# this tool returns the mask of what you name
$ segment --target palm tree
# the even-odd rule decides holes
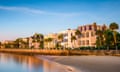
[[[75,35],[77,35],[77,36],[81,35],[81,33],[78,29],[75,31]]]
[[[50,47],[50,44],[53,40],[53,38],[48,38],[48,47]]]
[[[75,31],[75,35],[78,37],[76,38],[77,40],[78,43],[78,38],[82,35],[80,31],[78,29]]]
[[[97,26],[96,22],[93,23],[94,28],[95,32],[97,30]]]
[[[17,38],[15,41],[16,46],[17,48],[21,48],[22,42],[22,38]]]
[[[72,45],[74,49],[75,41],[76,40],[76,36],[73,36],[71,38],[71,40],[73,44]],[[74,45],[73,45],[74,44]]]
[[[47,44],[47,45],[44,45],[48,47],[48,43],[48,39],[46,39],[48,38],[44,39],[45,44]]]
[[[63,41],[64,35],[63,34],[59,34],[58,37],[58,38],[60,41],[59,42],[59,46],[61,46],[61,44]]]
[[[43,34],[37,33],[36,33],[32,36],[33,42],[34,43],[39,43],[39,47],[42,48],[45,46],[43,45],[44,43],[43,44],[44,39],[43,41],[44,37]]]
[[[107,47],[107,50],[109,50],[109,46],[113,44],[113,36],[112,31],[108,29],[109,30],[105,30],[104,33],[104,45],[108,46]]]
[[[60,45],[58,42],[55,44],[56,49],[59,49]]]
[[[116,37],[116,31],[115,30],[119,29],[119,27],[117,23],[114,22],[110,24],[109,28],[112,30],[113,34],[114,41],[114,45],[116,45],[116,53],[117,51],[117,47],[116,42],[117,44]]]
[[[0,49],[2,44],[0,41]]]
[[[116,43],[116,31],[114,30],[119,29],[119,27],[117,23],[113,22],[114,23],[111,23],[109,27],[113,32],[114,39],[114,43]]]
[[[103,31],[99,30],[96,31],[97,38],[97,42],[96,42],[98,46],[102,46],[103,42]]]
[[[48,43],[48,48],[50,48],[50,41],[51,43],[53,39],[51,38],[47,38],[46,37],[45,42]]]
[[[58,35],[58,39],[62,42],[63,40],[63,36],[64,38],[63,34],[59,34],[61,35]]]
[[[117,45],[120,50],[120,33],[118,31],[116,35]]]

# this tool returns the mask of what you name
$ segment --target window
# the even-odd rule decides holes
[[[80,40],[79,42],[78,40],[78,45],[82,45]]]
[[[85,37],[85,33],[82,33],[82,37]]]
[[[85,41],[83,41],[83,45],[85,45]]]
[[[89,45],[89,40],[86,40],[86,44]]]
[[[90,24],[89,26],[89,30],[92,30],[92,26]]]
[[[94,36],[94,34],[95,33],[91,32],[91,36]]]
[[[86,35],[86,37],[89,37],[89,32],[87,32]]]
[[[84,30],[86,31],[86,26],[84,26]]]
[[[73,36],[72,32],[71,35],[72,36]]]

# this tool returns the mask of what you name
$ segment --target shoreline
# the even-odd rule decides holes
[[[120,68],[120,57],[112,56],[43,56],[39,55],[35,57],[41,58],[48,61],[58,63],[66,66],[66,69],[68,66],[68,69],[72,70],[69,72],[119,72],[120,70],[119,66]],[[75,70],[77,71],[74,71]]]
[[[66,72],[82,72],[73,66],[64,64],[65,63],[58,62],[54,60],[60,56],[49,56],[37,55],[39,56],[34,56],[40,59],[42,59],[51,63],[57,64],[58,65],[62,68],[65,69]]]

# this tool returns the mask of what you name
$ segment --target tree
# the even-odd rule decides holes
[[[81,33],[78,29],[75,31],[75,35],[80,36],[81,34]]]
[[[2,44],[0,41],[0,49]]]
[[[78,43],[78,38],[82,35],[80,31],[78,29],[75,31],[75,35],[78,36],[76,38]]]
[[[63,34],[59,34],[61,35],[58,35],[58,39],[62,42],[64,37]]]
[[[95,21],[93,24],[93,25],[95,32],[97,29],[97,25]]]
[[[110,45],[114,44],[113,43],[113,35],[111,30],[108,29],[104,31],[104,45],[107,46],[107,50],[109,50]]]
[[[33,40],[31,41],[34,43],[38,43],[39,44],[39,48],[44,48],[44,41],[43,43],[44,39],[43,41],[44,37],[43,34],[37,33],[35,33],[32,37]]]
[[[44,46],[47,46],[48,48],[48,40],[47,38],[45,39],[44,40],[45,44],[47,43],[47,45]]]
[[[114,22],[110,24],[109,28],[112,30],[113,34],[114,41],[114,45],[116,45],[116,51],[117,53],[117,47],[116,43],[117,45],[116,34],[117,33],[116,30],[120,28],[119,27],[117,23]]]
[[[15,45],[17,46],[14,47],[21,48],[21,44],[22,40],[21,38],[17,38],[15,41]]]
[[[118,31],[116,35],[117,45],[120,50],[120,33]]]
[[[48,46],[50,49],[50,43],[52,42],[53,38],[48,38]]]
[[[58,37],[59,40],[61,40],[57,43],[59,43],[58,46],[61,47],[61,43],[63,42],[64,35],[63,34],[59,34]]]
[[[96,31],[97,38],[97,42],[96,40],[97,46],[102,46],[103,42],[103,31],[99,30]]]
[[[58,50],[60,46],[61,48],[61,45],[57,42],[55,45],[55,46]]]
[[[53,39],[51,38],[46,38],[44,41],[49,45],[47,45],[49,49],[50,47],[50,41],[51,43]]]
[[[119,27],[117,23],[114,22],[110,24],[109,28],[112,30],[120,29],[119,28]]]
[[[73,36],[71,38],[71,40],[73,44],[72,45],[74,49],[75,41],[76,40],[76,36]],[[73,45],[74,44],[74,45]]]

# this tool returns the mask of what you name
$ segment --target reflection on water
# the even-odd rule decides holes
[[[16,55],[10,54],[0,53],[0,72],[66,72],[65,68],[59,64],[52,63],[42,60],[39,59],[33,56],[20,55]]]

